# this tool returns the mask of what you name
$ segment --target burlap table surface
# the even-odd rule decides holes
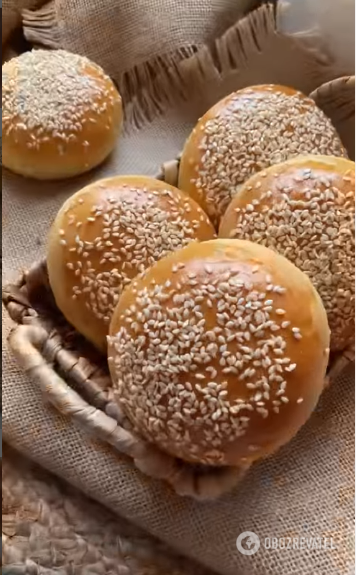
[[[5,440],[49,470],[62,477],[86,493],[166,542],[179,551],[224,575],[350,575],[353,571],[353,557],[354,379],[352,370],[344,373],[324,395],[312,419],[289,445],[273,457],[255,466],[241,486],[232,493],[213,503],[200,503],[176,496],[163,484],[146,479],[126,460],[109,450],[103,449],[69,421],[44,405],[38,390],[19,370],[7,348],[6,338],[12,323],[3,312],[3,432]],[[188,102],[177,104],[138,131],[126,132],[110,160],[97,171],[72,181],[54,184],[30,182],[3,171],[3,281],[10,282],[18,276],[19,271],[44,255],[46,234],[58,208],[69,195],[93,179],[113,174],[138,173],[154,175],[162,162],[174,158],[181,149],[185,139],[198,116],[222,95],[242,85],[269,81],[294,85],[308,93],[329,78],[329,67],[318,58],[297,48],[292,41],[276,35],[265,11],[260,18],[242,23],[216,44],[213,51],[203,50],[201,54],[183,62],[182,72],[189,81],[191,90]],[[337,550],[267,550],[262,545],[255,556],[241,555],[235,547],[236,538],[243,531],[254,531],[262,541],[269,537],[332,537]],[[348,138],[354,129],[354,112],[345,116],[328,101],[330,116],[334,113]]]
[[[49,473],[5,444],[2,459],[2,575],[65,575],[69,573],[79,575],[168,575],[212,575],[211,571],[171,552],[165,544],[149,535],[141,529],[90,499],[78,490]]]

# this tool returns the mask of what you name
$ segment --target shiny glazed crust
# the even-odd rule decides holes
[[[286,259],[269,249],[247,242],[235,240],[215,240],[197,244],[193,244],[161,260],[123,291],[111,323],[108,351],[111,374],[117,398],[138,432],[171,454],[187,461],[216,465],[234,465],[246,464],[269,454],[290,440],[311,414],[323,389],[329,354],[329,331],[326,315],[320,299],[308,278]],[[263,332],[257,330],[266,319],[259,312],[268,313],[269,322]],[[235,431],[242,427],[242,433]]]
[[[85,58],[62,51],[45,52],[40,50],[30,56],[27,53],[4,64],[3,75],[2,157],[4,166],[17,174],[41,180],[63,179],[78,175],[88,171],[103,162],[112,151],[120,134],[122,119],[122,104],[120,96],[111,80],[100,67]],[[48,96],[48,84],[51,84],[51,74],[56,74],[59,59],[61,68],[67,60],[67,79],[60,68],[61,80],[57,85],[53,77],[53,93]],[[36,95],[39,106],[23,111],[21,101],[30,102]],[[40,83],[36,71],[39,66],[45,83],[43,91],[39,87]],[[64,87],[63,92],[54,93],[56,89],[60,90],[62,82]]]
[[[202,206],[216,226],[219,222],[233,196],[247,179],[258,171],[302,153],[311,153],[346,156],[346,152],[331,122],[309,97],[291,88],[278,85],[261,85],[246,88],[231,94],[220,101],[204,114],[186,141],[181,158],[178,187],[184,190]]]
[[[230,204],[220,224],[219,238],[241,238],[259,243],[275,250],[287,258],[308,275],[321,297],[327,312],[331,333],[331,351],[342,351],[354,337],[355,319],[355,163],[342,157],[308,155],[296,158],[270,168],[251,177],[241,188]]]
[[[133,278],[162,256],[192,241],[212,239],[216,234],[208,218],[201,208],[183,192],[163,182],[143,176],[123,176],[100,180],[84,188],[67,200],[58,213],[49,236],[47,256],[49,279],[58,307],[73,326],[99,348],[105,352],[110,318],[122,290]]]

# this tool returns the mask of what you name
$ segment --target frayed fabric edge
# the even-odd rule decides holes
[[[262,52],[265,44],[271,36],[278,35],[275,5],[267,3],[240,19],[218,39],[210,45],[199,46],[195,45],[182,47],[168,54],[161,55],[136,66],[113,79],[123,99],[125,118],[124,132],[130,132],[141,127],[164,113],[167,108],[174,103],[187,100],[191,92],[191,80],[193,75],[196,88],[203,84],[211,81],[219,83],[230,73],[237,73],[245,68],[253,54]],[[55,8],[55,3],[53,0],[43,8],[34,11],[24,10],[22,14],[25,38],[34,45],[51,49],[66,48],[61,45],[61,35]],[[300,46],[296,39],[290,38],[298,50],[304,52],[322,69],[328,69],[332,63],[322,53],[314,50],[310,51]]]
[[[174,100],[184,98],[183,79],[179,71],[179,66],[182,60],[191,58],[198,50],[198,46],[192,45],[180,48],[171,53],[158,56],[134,67],[123,73],[117,78],[112,78],[119,91],[123,101],[125,116],[125,131],[135,128],[141,128],[143,124],[150,122],[157,116],[162,114],[165,110]],[[56,2],[52,1],[40,10],[22,10],[22,23],[25,37],[35,48],[39,47],[51,49],[67,49],[61,43],[61,34],[55,7]]]
[[[23,9],[22,13],[22,22],[24,34],[27,41],[35,46],[40,45],[48,48],[55,49],[61,48],[60,41],[60,34],[56,14],[54,1],[53,1],[41,8],[36,10]]]

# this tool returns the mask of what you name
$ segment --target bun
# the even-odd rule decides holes
[[[101,68],[84,57],[61,50],[35,50],[23,54],[4,64],[2,70],[2,157],[4,166],[16,173],[37,179],[63,179],[81,174],[100,164],[112,151],[119,135],[122,121],[122,107],[121,98],[112,81]]]
[[[282,254],[308,275],[321,297],[328,316],[331,333],[331,351],[339,351],[345,348],[354,334],[355,324],[355,163],[346,159],[327,156],[308,156],[293,159],[254,175],[242,186],[230,205],[221,222],[219,236],[223,238],[241,238],[262,244]]]
[[[109,366],[117,399],[137,432],[173,455],[187,461],[218,466],[227,465],[238,466],[266,456],[291,439],[311,414],[323,389],[329,353],[329,331],[325,311],[318,295],[307,276],[286,259],[263,246],[240,240],[214,240],[191,245],[162,259],[124,290],[112,319],[108,341]]]
[[[192,241],[214,238],[214,230],[207,216],[197,204],[182,192],[175,188],[152,178],[137,176],[123,176],[105,179],[89,185],[68,199],[60,210],[54,222],[49,237],[47,261],[50,284],[58,307],[73,326],[100,349],[105,351],[110,319],[123,288],[138,274],[166,254],[182,247]]]
[[[199,121],[186,143],[181,157],[178,187],[189,193],[203,208],[216,226],[240,186],[253,174],[267,167],[303,153],[310,153],[341,156],[347,154],[331,122],[310,98],[293,89],[276,85],[261,85],[243,89],[228,96],[211,108]]]

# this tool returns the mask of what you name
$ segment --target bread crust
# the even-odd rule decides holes
[[[118,402],[135,426],[136,431],[171,454],[190,462],[219,466],[224,465],[240,466],[266,456],[291,439],[310,416],[322,391],[329,354],[329,331],[325,311],[318,295],[306,275],[283,257],[264,247],[245,241],[219,239],[189,246],[162,259],[124,290],[111,322],[108,352],[111,375]]]
[[[73,326],[105,353],[110,319],[123,288],[138,274],[166,254],[191,242],[212,239],[215,235],[214,229],[205,213],[194,201],[181,191],[163,182],[144,176],[119,176],[97,181],[85,187],[67,200],[57,214],[49,235],[47,254],[47,262],[50,282],[58,307]]]
[[[42,180],[54,180],[72,177],[88,171],[102,163],[112,151],[120,134],[123,114],[121,98],[114,84],[101,68],[86,58],[61,50],[50,51],[36,50],[21,55],[4,64],[2,70],[3,85],[2,96],[2,153],[3,165],[11,171],[24,176]]]
[[[320,295],[327,313],[331,332],[331,351],[336,352],[343,350],[354,337],[355,319],[355,163],[342,157],[308,155],[295,158],[252,176],[241,188],[230,204],[220,224],[219,233],[220,238],[241,238],[259,243],[275,250],[286,257],[308,275]]]
[[[255,173],[269,166],[286,160],[297,155],[310,153],[327,155],[346,156],[346,152],[331,122],[317,106],[314,101],[300,92],[285,86],[268,84],[249,87],[230,94],[216,104],[202,116],[185,143],[180,163],[178,187],[189,193],[203,208],[216,226],[242,183]]]

